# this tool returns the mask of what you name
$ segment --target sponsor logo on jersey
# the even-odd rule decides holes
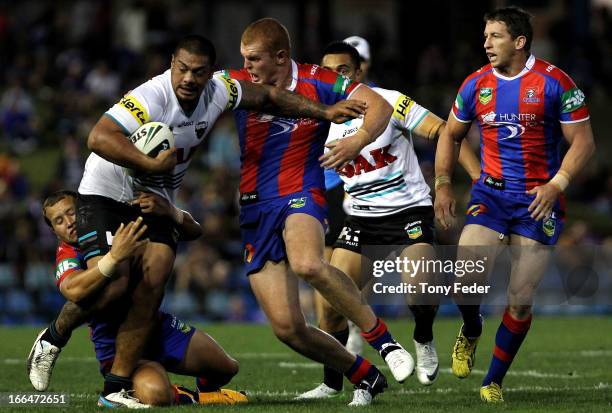
[[[396,161],[398,158],[389,152],[391,145],[384,146],[386,147],[374,149],[369,152],[374,161],[374,166],[369,162],[362,155],[358,155],[355,159],[346,165],[339,173],[350,178],[356,175],[361,175],[361,173],[365,173],[386,167]]]
[[[527,87],[525,90],[525,95],[522,101],[528,104],[536,104],[540,102],[540,98],[537,97],[538,93],[538,88],[536,87]]]
[[[479,93],[478,100],[484,105],[485,105],[491,101],[493,96],[493,89],[491,88],[480,88]]]
[[[206,132],[208,127],[209,126],[207,121],[201,121],[196,124],[195,129],[196,135],[198,139],[202,139],[202,138]]]
[[[119,105],[126,109],[134,118],[141,126],[149,121],[149,116],[141,103],[132,95],[126,95],[120,100]]]
[[[554,235],[556,227],[556,223],[555,219],[551,216],[551,217],[545,219],[543,222],[542,226],[544,234],[548,237],[552,237]]]
[[[479,215],[479,214],[483,214],[487,212],[487,207],[483,204],[476,204],[469,207],[466,213],[466,215],[471,215],[475,217]]]
[[[79,262],[78,259],[74,258],[66,258],[58,263],[56,267],[56,275],[55,273],[56,280],[59,280],[64,273],[70,270],[81,267]]]
[[[340,94],[345,94],[347,89],[352,83],[352,81],[348,78],[342,75],[338,75],[333,87],[333,92]]]
[[[236,83],[236,81],[226,76],[217,77],[223,81],[228,93],[229,98],[228,103],[226,106],[226,109],[232,109],[236,106],[238,98],[238,89]]]
[[[300,198],[294,198],[290,200],[288,204],[290,208],[295,209],[301,208],[305,206],[306,204],[307,199],[306,197],[302,197]]]
[[[255,252],[255,248],[254,247],[251,243],[247,243],[245,246],[244,251],[244,256],[243,258],[246,263],[251,263],[252,260]]]
[[[562,110],[563,113],[570,113],[576,110],[581,107],[585,105],[585,96],[583,92],[579,89],[575,87],[563,93],[561,98]]]
[[[400,121],[404,121],[406,116],[409,112],[414,102],[411,98],[407,96],[402,94],[400,95],[394,106],[393,118],[394,117]]]
[[[482,115],[481,118],[483,123],[491,126],[500,128],[502,127],[507,129],[508,134],[499,138],[499,140],[503,140],[521,136],[525,131],[525,126],[517,122],[522,120],[533,119],[531,122],[535,123],[536,115],[534,114],[497,114],[492,111]],[[530,126],[534,126],[533,124],[528,122]]]

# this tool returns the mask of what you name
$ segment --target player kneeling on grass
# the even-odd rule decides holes
[[[43,205],[44,217],[60,241],[56,258],[56,274],[57,284],[66,299],[88,307],[91,337],[103,375],[109,372],[115,355],[115,340],[118,329],[130,305],[127,295],[110,299],[116,289],[130,290],[129,280],[125,277],[114,279],[116,265],[139,254],[148,240],[140,240],[146,229],[140,216],[136,221],[121,225],[114,235],[111,251],[93,268],[87,269],[77,246],[76,223],[76,193],[69,191],[59,191],[46,199]],[[238,371],[238,363],[226,353],[210,336],[187,325],[172,315],[158,311],[154,334],[148,344],[144,359],[140,361],[133,375],[134,395],[122,394],[122,404],[137,408],[153,405],[159,406],[175,404],[210,403],[232,404],[247,401],[242,393],[219,388],[229,382]],[[36,389],[43,390],[47,387],[53,366],[61,350],[54,343],[54,337],[48,333],[56,328],[53,322],[50,327],[39,334],[28,359],[28,367],[31,381]],[[170,214],[175,209],[166,200],[153,194],[142,194],[133,202],[142,208],[161,214]],[[196,392],[170,383],[167,371],[196,377]],[[201,232],[199,224],[185,211],[181,230],[190,233]],[[100,303],[106,304],[103,312]]]

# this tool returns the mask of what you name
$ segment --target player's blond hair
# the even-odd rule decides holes
[[[277,20],[273,18],[266,17],[255,21],[248,25],[244,31],[241,38],[241,43],[247,45],[257,42],[261,42],[267,51],[272,55],[281,50],[286,50],[290,55],[291,45],[290,37],[286,27]]]

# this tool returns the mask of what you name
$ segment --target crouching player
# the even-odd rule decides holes
[[[160,311],[157,316],[157,323],[148,343],[144,359],[139,362],[132,378],[134,385],[134,396],[124,395],[123,400],[135,399],[131,407],[142,407],[148,405],[162,406],[171,404],[214,403],[231,404],[248,401],[242,393],[220,388],[231,380],[238,371],[238,363],[225,352],[210,336],[185,324],[174,316]],[[136,221],[121,225],[114,235],[111,250],[94,268],[86,269],[84,261],[77,246],[75,215],[76,193],[68,191],[61,191],[48,197],[43,204],[43,215],[60,241],[56,257],[56,273],[57,285],[66,299],[98,308],[98,302],[108,302],[104,311],[96,311],[89,320],[90,334],[100,366],[100,372],[104,375],[110,371],[115,353],[115,338],[119,327],[129,308],[130,303],[125,294],[119,300],[107,300],[108,291],[118,288],[124,291],[129,290],[135,280],[129,280],[125,277],[113,279],[117,265],[128,258],[137,257],[148,240],[140,240],[146,229],[140,216]],[[173,207],[163,198],[150,194],[142,194],[135,202],[152,210],[170,213]],[[171,384],[167,372],[197,377],[195,391]],[[198,223],[186,212],[182,230],[193,232]]]

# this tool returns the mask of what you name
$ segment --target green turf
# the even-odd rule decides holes
[[[436,341],[441,361],[441,375],[432,387],[423,388],[413,376],[402,385],[395,383],[369,407],[358,411],[447,412],[465,411],[474,412],[504,411],[521,412],[583,412],[612,411],[612,319],[603,317],[536,317],[529,335],[504,384],[505,405],[488,407],[479,401],[478,388],[488,365],[498,317],[491,316],[485,326],[485,331],[478,352],[475,370],[469,378],[460,381],[450,374],[450,352],[459,323],[456,319],[439,319],[435,326]],[[240,362],[242,370],[229,387],[246,390],[251,396],[251,404],[237,407],[199,407],[165,408],[165,412],[204,408],[216,411],[267,412],[356,411],[346,407],[351,395],[350,391],[331,401],[307,403],[291,401],[298,392],[309,389],[319,383],[321,373],[319,368],[291,351],[276,340],[267,326],[229,324],[204,326]],[[72,398],[69,406],[62,408],[16,408],[0,407],[0,411],[32,412],[39,411],[94,411],[98,391],[102,383],[85,328],[79,328],[58,360],[49,391],[70,393]],[[38,329],[32,328],[2,328],[0,332],[0,392],[31,391],[25,371],[25,359]],[[393,333],[413,352],[409,323],[405,321],[390,323]],[[174,376],[173,381],[192,387],[194,379]],[[367,355],[380,366],[381,362],[369,349]]]

